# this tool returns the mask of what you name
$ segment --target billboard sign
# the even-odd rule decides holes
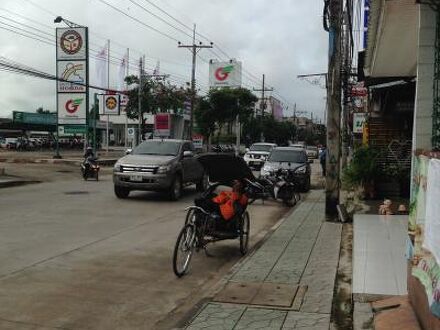
[[[366,113],[354,113],[353,116],[353,133],[357,134],[361,134],[363,133],[364,125],[366,121]]]
[[[234,61],[224,62],[216,62],[211,59],[209,66],[209,83],[210,87],[214,88],[221,87],[241,87],[242,77],[242,73],[241,62]]]
[[[58,92],[64,93],[67,92],[86,92],[86,61],[58,61],[57,66],[58,78],[62,81],[58,81]]]
[[[104,94],[102,96],[103,98],[103,102],[101,102],[103,109],[102,113],[105,115],[119,115],[120,113],[120,95],[114,94]]]
[[[166,113],[159,113],[155,115],[154,126],[154,135],[157,136],[167,137],[170,136],[171,126],[171,121],[170,114]]]
[[[56,114],[54,113],[31,113],[25,112],[13,111],[13,122],[18,123],[28,124],[51,125],[56,125]]]
[[[73,28],[68,27],[68,28],[56,28],[57,48],[57,60],[87,60],[86,41],[86,27],[77,27]]]
[[[86,123],[86,94],[82,93],[59,93],[58,96],[58,122],[61,124],[82,124],[82,125]]]

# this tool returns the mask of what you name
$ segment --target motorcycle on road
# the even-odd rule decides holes
[[[97,182],[99,179],[99,172],[100,168],[96,161],[96,158],[92,157],[87,157],[81,165],[81,172],[83,179],[87,181],[89,177],[90,178],[94,178]]]

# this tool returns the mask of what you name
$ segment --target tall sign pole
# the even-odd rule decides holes
[[[329,54],[328,73],[327,96],[328,107],[327,124],[327,134],[326,177],[326,215],[330,217],[337,217],[337,206],[339,202],[340,176],[341,136],[340,132],[341,118],[341,65],[342,67],[341,40],[342,8],[342,0],[331,0],[329,7]]]
[[[85,139],[84,143],[88,143],[88,116],[89,98],[88,94],[89,90],[89,60],[88,37],[88,28],[77,24],[58,16],[55,18],[54,23],[65,23],[68,27],[56,29],[56,64],[57,86],[57,130],[56,153],[53,158],[61,158],[59,151],[59,133],[61,123],[64,132],[69,133],[82,133]]]
[[[192,45],[182,45],[181,42],[178,42],[178,48],[185,48],[189,49],[192,53],[192,59],[191,82],[191,108],[189,130],[189,139],[193,138],[192,137],[193,130],[194,110],[195,106],[196,86],[196,80],[195,76],[196,66],[196,57],[198,52],[203,48],[213,48],[213,44],[211,41],[210,45],[204,45],[200,42],[197,46],[196,41],[196,26],[194,23]]]

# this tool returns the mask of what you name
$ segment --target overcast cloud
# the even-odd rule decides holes
[[[297,103],[299,110],[312,111],[316,117],[324,118],[325,90],[296,78],[300,74],[325,72],[327,67],[327,35],[321,27],[322,0],[150,0],[187,25],[197,24],[197,31],[208,37],[230,56],[243,62],[243,68],[258,78],[265,72],[267,84],[290,103],[288,115],[292,114],[292,104]],[[190,80],[191,56],[188,50],[176,48],[178,43],[144,27],[97,0],[2,0],[0,4],[0,55],[49,73],[55,74],[55,47],[44,43],[17,35],[1,28],[10,28],[6,24],[20,26],[8,19],[19,21],[22,29],[30,30],[24,24],[37,28],[44,32],[36,32],[47,38],[54,38],[56,24],[53,23],[54,16],[58,15],[89,28],[90,33],[91,55],[104,45],[107,39],[111,40],[111,56],[120,59],[129,47],[130,51],[131,72],[136,73],[135,68],[141,55],[146,54],[147,69],[151,70],[159,58],[162,73],[169,73],[174,81],[182,83]],[[12,110],[33,111],[40,106],[55,111],[55,82],[47,81],[0,71],[0,117],[9,116]],[[185,43],[191,43],[190,38],[159,21],[127,0],[104,0],[123,11]],[[198,58],[197,79],[202,91],[208,88],[208,65]],[[134,0],[180,28],[185,29],[158,11],[145,0]],[[247,87],[262,88],[246,74],[242,80]],[[110,74],[113,87],[116,87],[117,65],[112,65]],[[215,58],[214,54],[204,48],[199,54],[205,59]],[[96,82],[94,63],[91,59],[91,83]],[[28,19],[20,18],[10,12],[18,13]],[[218,55],[226,58],[219,50],[213,49]]]

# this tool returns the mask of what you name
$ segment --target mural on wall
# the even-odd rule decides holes
[[[414,246],[412,260],[412,274],[422,283],[425,288],[431,311],[436,317],[440,317],[440,267],[432,253],[426,248],[425,233],[426,216],[428,215],[428,221],[427,225],[430,232],[432,228],[432,220],[429,216],[432,203],[428,203],[428,213],[427,211],[427,202],[436,196],[427,197],[427,191],[429,194],[431,190],[427,190],[429,182],[436,178],[434,177],[440,174],[432,170],[429,157],[423,156],[413,157],[413,173],[411,194],[409,222],[409,230],[410,236],[414,237]],[[427,244],[432,250],[432,244]],[[439,219],[434,221],[440,222]],[[437,168],[440,172],[440,167]]]

